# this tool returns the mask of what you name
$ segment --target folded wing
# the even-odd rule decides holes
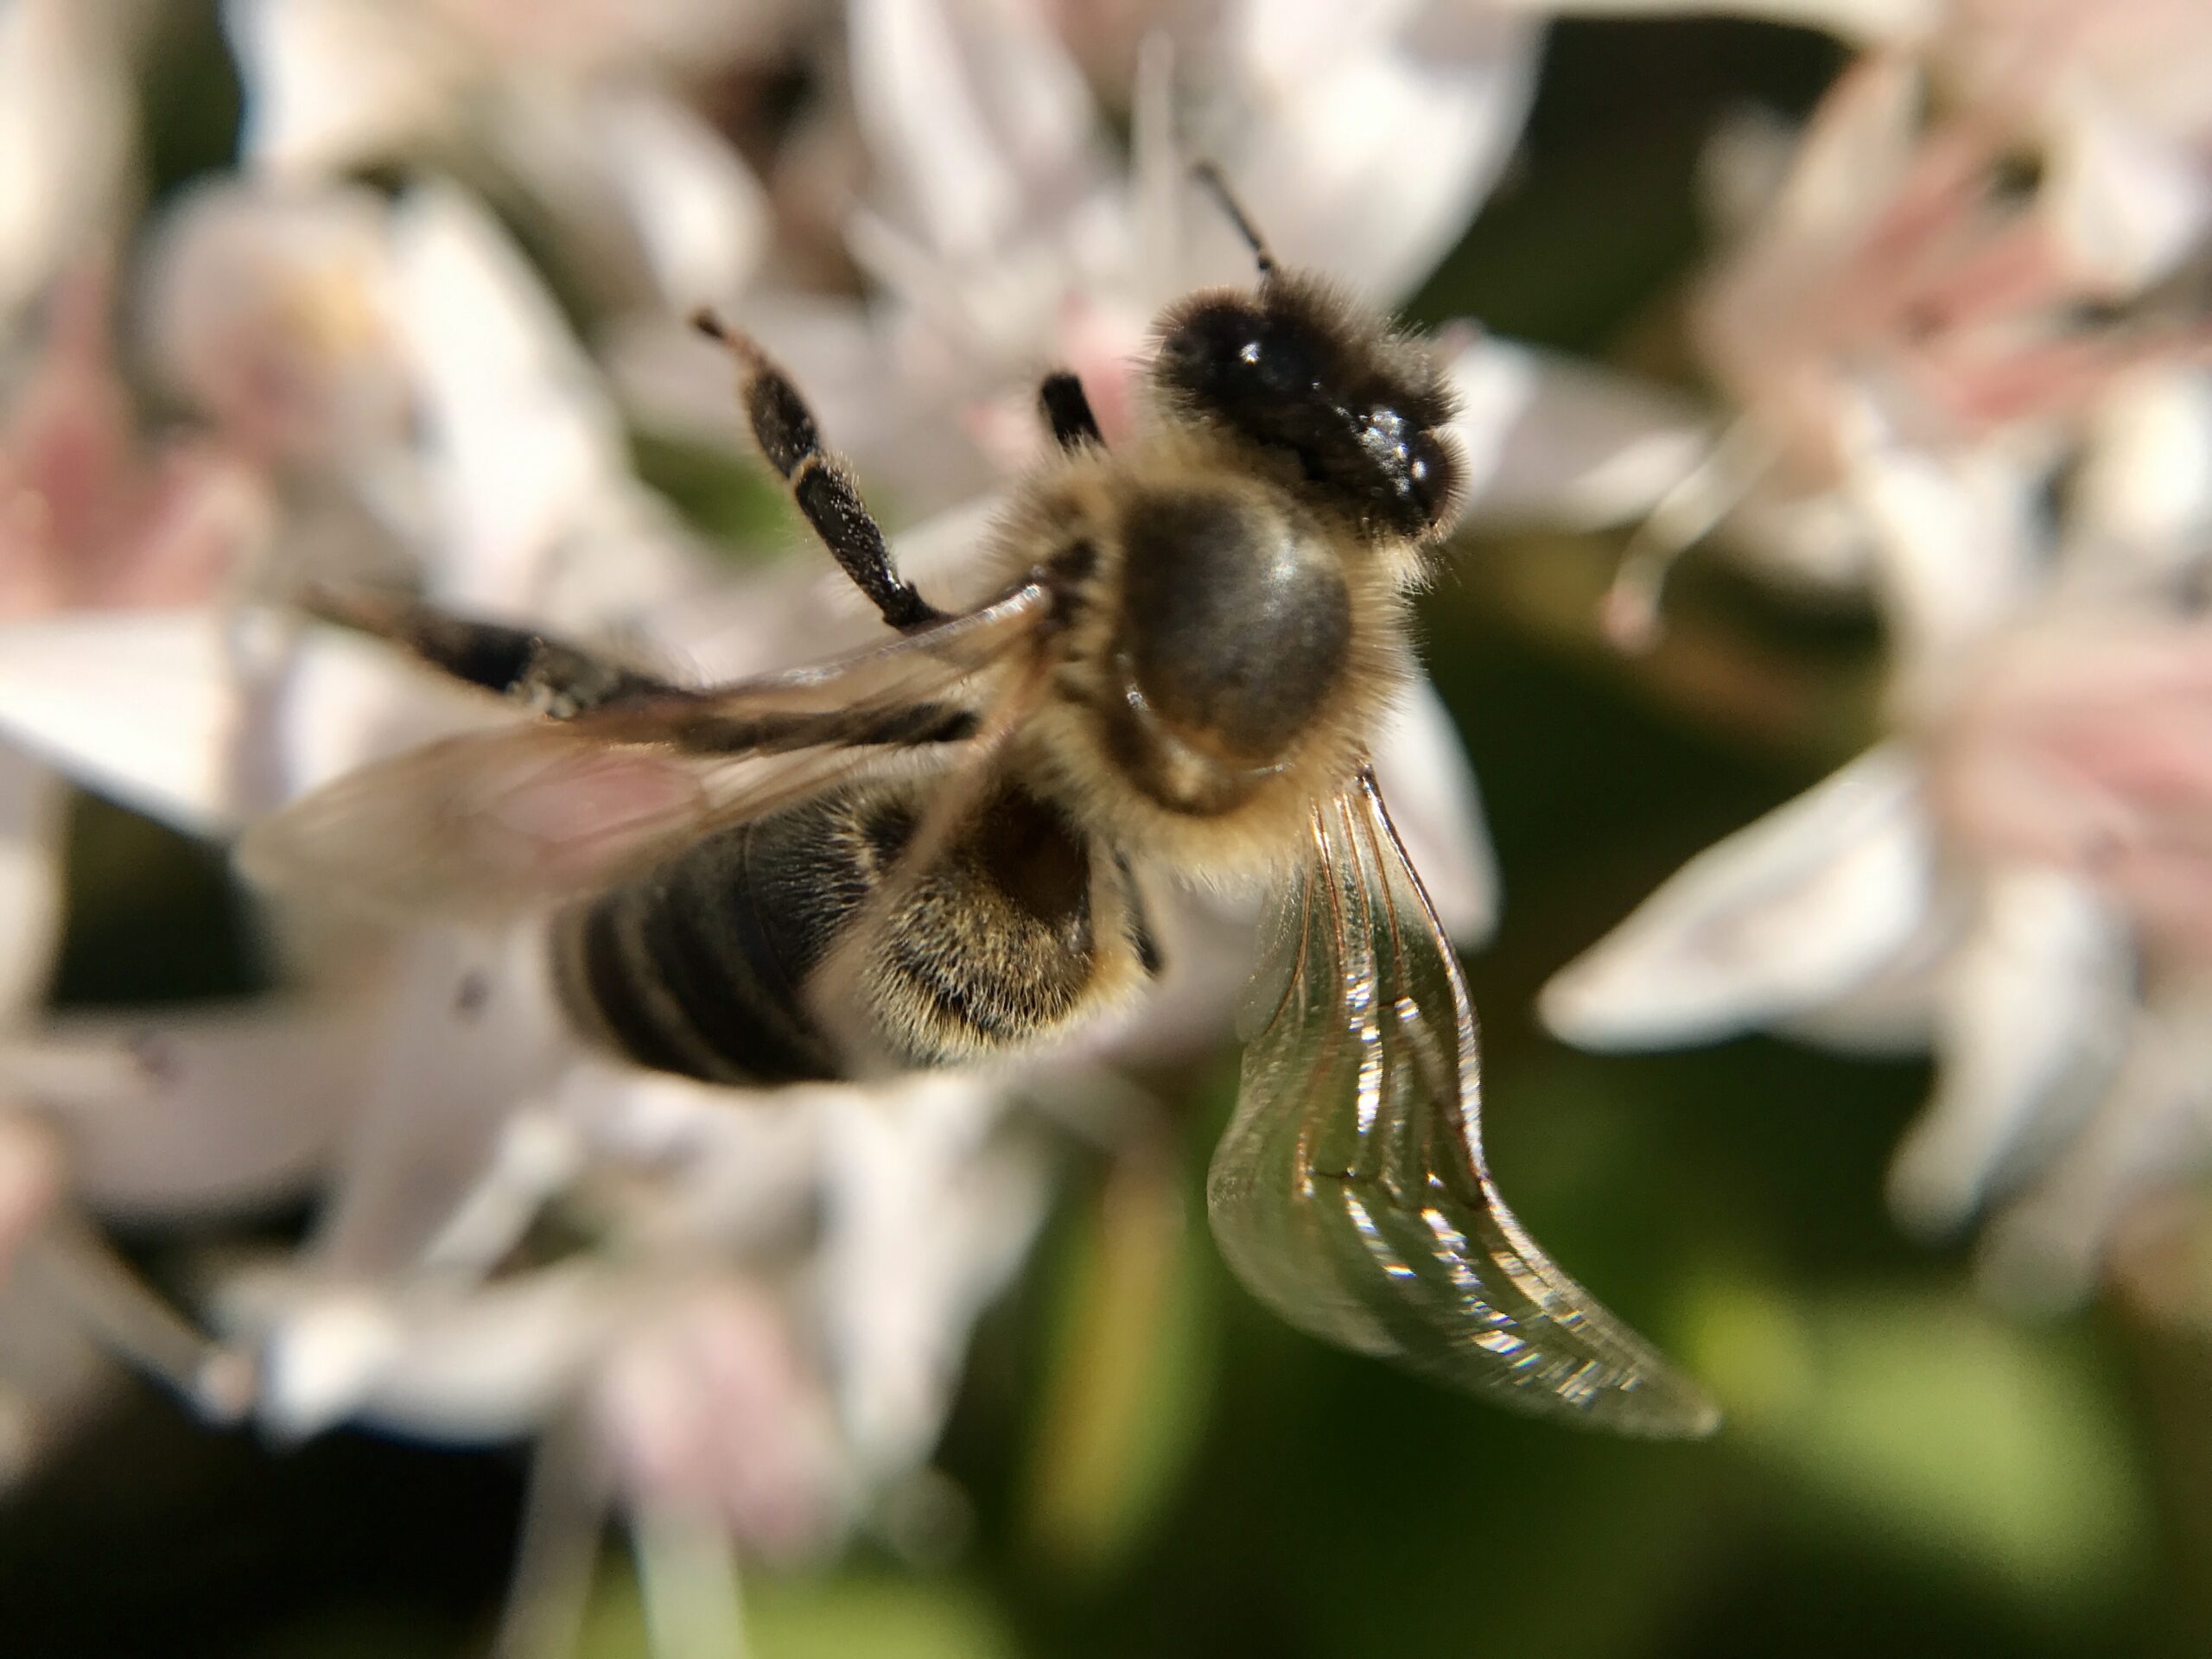
[[[1474,1016],[1456,957],[1395,836],[1370,772],[1316,812],[1312,859],[1280,903],[1243,1019],[1246,1047],[1238,1106],[1209,1173],[1209,1210],[1224,1255],[1247,1287],[1287,1319],[1309,1333],[1520,1408],[1646,1437],[1688,1437],[1710,1433],[1719,1419],[1707,1399],[1546,1256],[1506,1208],[1486,1167],[1480,1143],[1478,1066]]]

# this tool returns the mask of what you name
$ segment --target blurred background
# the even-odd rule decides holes
[[[10,1654],[340,1656],[569,1650],[519,1631],[509,1603],[525,1514],[550,1537],[548,1465],[582,1423],[606,1440],[581,1548],[525,1555],[589,1656],[726,1651],[732,1625],[698,1610],[681,1465],[744,1432],[709,1533],[734,1548],[747,1650],[767,1659],[1111,1655],[2180,1655],[2212,1650],[2212,1227],[2197,1205],[2212,1046],[2196,881],[2212,834],[2212,651],[2202,640],[2212,46],[2191,3],[1775,7],[1797,20],[1444,1],[1371,8],[1111,3],[204,4],[0,0],[0,738],[57,781],[21,786],[9,845],[61,896],[9,877],[27,963],[0,1065],[0,1262],[16,1257],[0,1321],[0,1649]],[[715,668],[815,654],[817,556],[738,445],[721,365],[676,320],[712,300],[786,356],[888,524],[926,531],[1022,464],[1034,372],[1073,361],[1110,427],[1151,307],[1201,279],[1241,279],[1197,207],[1173,261],[1153,238],[1160,142],[1221,158],[1286,257],[1336,271],[1439,337],[1467,397],[1474,499],[1420,613],[1427,664],[1479,783],[1503,907],[1465,900],[1492,1166],[1530,1231],[1729,1412],[1711,1442],[1632,1445],[1509,1415],[1289,1332],[1230,1281],[1204,1228],[1204,1166],[1236,1093],[1224,1019],[1033,1071],[993,1123],[1029,1173],[982,1213],[1018,1217],[958,1273],[925,1370],[938,1393],[875,1441],[853,1427],[871,1283],[950,1211],[897,1192],[854,1252],[793,1267],[919,1155],[890,1147],[876,1187],[829,1173],[835,1137],[779,1177],[812,1220],[770,1248],[703,1221],[680,1249],[591,1182],[683,1183],[665,1099],[602,1135],[570,1077],[556,1174],[454,1289],[451,1258],[335,1247],[391,1094],[362,1044],[224,1048],[308,985],[327,1007],[410,946],[287,925],[231,875],[228,836],[376,725],[308,666],[202,669],[157,613],[232,623],[305,570],[404,576],[449,601],[618,638],[679,612],[678,650]],[[771,1284],[674,1395],[599,1308],[542,1326],[467,1300],[578,1262]],[[1654,905],[1678,869],[1884,743],[1878,779]],[[408,1370],[418,1275],[485,1333]],[[472,1151],[431,1135],[400,1160],[511,1166],[508,1097]],[[1482,827],[1447,799],[1442,836],[1480,889]],[[225,781],[181,758],[219,723]]]

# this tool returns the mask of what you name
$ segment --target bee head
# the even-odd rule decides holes
[[[1310,279],[1270,273],[1255,291],[1220,290],[1193,296],[1163,318],[1151,378],[1170,416],[1203,424],[1252,447],[1304,481],[1311,496],[1376,539],[1432,538],[1449,529],[1456,509],[1461,464],[1446,428],[1454,410],[1449,386],[1423,342],[1397,334]]]

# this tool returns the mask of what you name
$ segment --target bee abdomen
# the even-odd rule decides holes
[[[832,798],[709,836],[652,871],[576,908],[563,922],[559,945],[563,985],[574,1015],[626,1057],[651,1068],[715,1083],[763,1085],[837,1078],[843,1069],[803,994],[807,977],[869,891],[868,849],[855,832],[850,803]]]

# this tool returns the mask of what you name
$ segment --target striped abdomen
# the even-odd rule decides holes
[[[881,788],[832,794],[706,837],[645,874],[570,911],[559,927],[560,978],[578,1022],[638,1064],[711,1082],[757,1085],[840,1078],[854,1068],[809,996],[810,981],[893,868],[913,830],[919,798],[913,789]],[[985,804],[889,916],[866,949],[857,988],[878,1068],[944,1065],[1040,1039],[1157,967],[1133,885],[1121,862],[1094,852],[1058,811],[1024,791],[1006,785]]]

